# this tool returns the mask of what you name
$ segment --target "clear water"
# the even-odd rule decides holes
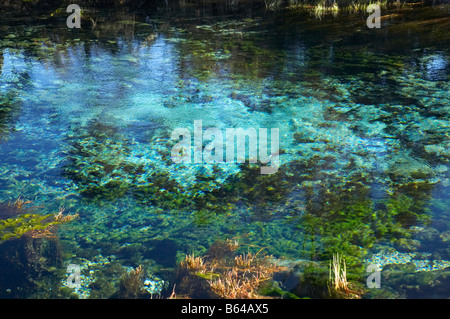
[[[374,263],[386,270],[394,264],[412,264],[415,283],[382,281],[382,289],[368,290],[364,297],[424,298],[432,296],[449,297],[448,285],[431,292],[420,285],[420,273],[432,273],[433,280],[445,278],[445,268],[450,265],[449,165],[450,153],[450,95],[449,20],[446,8],[439,7],[392,11],[398,15],[383,21],[382,29],[367,29],[364,15],[327,16],[320,20],[308,14],[267,12],[242,17],[238,14],[221,16],[154,15],[149,25],[140,14],[132,24],[128,16],[114,23],[105,22],[94,29],[68,30],[63,19],[47,24],[3,23],[0,27],[0,139],[0,197],[6,220],[6,205],[20,198],[31,202],[26,206],[40,214],[56,213],[63,207],[68,214],[79,214],[79,218],[58,228],[63,260],[54,270],[33,275],[54,288],[42,287],[16,292],[6,285],[0,288],[2,297],[64,298],[69,295],[57,289],[65,286],[67,264],[83,265],[82,287],[77,290],[78,297],[109,298],[105,290],[95,292],[91,282],[109,281],[116,285],[118,279],[111,268],[145,266],[148,277],[163,279],[186,254],[203,255],[216,240],[238,240],[243,251],[260,249],[282,261],[311,260],[327,265],[336,251],[345,256],[353,279],[365,285],[365,266]],[[170,159],[172,130],[182,126],[193,132],[194,120],[201,120],[205,128],[279,128],[280,143],[280,168],[275,175],[260,175],[258,166],[237,163],[177,165]]]

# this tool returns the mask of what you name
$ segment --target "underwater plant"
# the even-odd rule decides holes
[[[8,206],[16,208],[18,210],[20,210],[24,208],[24,206],[32,202],[28,200],[22,200],[20,196],[12,203],[8,203]]]
[[[205,265],[202,257],[195,257],[194,254],[190,254],[192,255],[186,255],[185,260],[181,261],[180,266],[188,269],[194,271],[204,272],[206,270],[206,266]]]
[[[21,237],[22,235],[27,234],[34,238],[52,238],[56,237],[55,232],[57,225],[71,221],[78,218],[78,214],[70,215],[63,215],[62,210],[55,214],[49,214],[45,215],[28,213],[20,215],[14,218],[9,218],[5,220],[0,220],[0,241],[8,240],[8,239]]]
[[[341,190],[336,186],[328,189],[323,189],[308,203],[304,214],[298,217],[298,227],[304,232],[308,242],[307,250],[311,259],[324,261],[331,259],[333,255],[338,253],[346,256],[346,263],[347,269],[351,269],[352,274],[362,273],[363,269],[362,262],[372,248],[379,244],[402,245],[409,242],[411,237],[411,226],[418,225],[426,225],[429,220],[429,214],[425,207],[426,201],[418,200],[408,194],[398,192],[378,201],[370,199],[369,188],[360,186],[350,191]]]
[[[362,290],[354,290],[357,289],[356,285],[347,281],[347,272],[346,268],[345,259],[337,253],[336,255],[333,255],[333,259],[330,263],[329,284],[328,288],[329,292],[331,298],[360,299],[363,292]]]
[[[3,271],[0,275],[0,297],[20,297],[26,290],[32,297],[34,292],[40,296],[49,297],[53,292],[42,287],[56,287],[61,283],[56,281],[58,270],[62,262],[62,248],[57,234],[58,226],[78,218],[78,214],[64,214],[63,207],[55,214],[41,214],[30,211],[39,207],[26,207],[30,202],[19,197],[17,200],[6,205],[0,206],[0,210],[8,210],[0,215],[10,218],[0,219],[0,267]],[[50,280],[45,276],[50,276]]]
[[[143,282],[142,280],[144,272],[142,266],[140,265],[124,275],[120,280],[118,293],[113,298],[128,299],[135,299],[146,293],[143,289]]]
[[[3,91],[0,97],[0,141],[6,139],[11,132],[14,131],[14,123],[19,113],[21,105],[17,98],[18,93],[14,90],[11,90],[5,93]],[[0,75],[1,73],[1,65],[0,67]],[[1,53],[0,57],[2,57]]]
[[[227,299],[236,299],[259,298],[263,297],[258,291],[262,284],[270,280],[275,272],[281,271],[283,267],[278,266],[272,257],[262,253],[263,249],[261,249],[255,253],[249,252],[241,254],[234,254],[237,247],[237,242],[230,240],[224,241],[218,240],[211,247],[211,255],[207,252],[204,257],[196,257],[192,254],[186,255],[184,260],[180,262],[180,268],[187,270],[183,276],[191,276],[191,283],[198,286],[198,281],[202,281],[201,288],[210,290],[214,296]],[[198,279],[193,281],[192,274]],[[184,280],[179,278],[179,283]]]

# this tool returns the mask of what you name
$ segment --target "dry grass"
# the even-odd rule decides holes
[[[223,298],[230,299],[247,299],[258,298],[256,291],[260,283],[259,278],[254,275],[250,277],[243,276],[242,273],[235,268],[233,268],[225,273],[220,277],[218,279],[209,281],[212,290],[218,295]]]
[[[23,209],[25,205],[31,203],[31,201],[23,200],[22,200],[20,196],[12,203],[10,202],[7,206],[14,207],[18,210],[19,210]]]
[[[249,252],[235,256],[234,259],[221,259],[223,260],[212,259],[205,263],[202,258],[191,255],[187,255],[184,263],[189,268],[203,273],[214,274],[208,282],[211,289],[215,294],[222,298],[229,299],[263,298],[257,291],[261,283],[272,278],[273,273],[283,268],[277,266],[272,257],[263,254],[261,249],[255,253]],[[236,241],[227,241],[225,244],[230,246],[231,250],[235,251],[239,245]]]
[[[63,215],[63,214],[65,210],[62,206],[62,208],[60,208],[59,212],[54,215],[54,218],[56,222],[68,222],[73,220],[79,217],[79,215],[78,214],[68,215]]]
[[[262,282],[271,279],[274,272],[281,270],[272,259],[270,256],[258,256],[259,252],[255,254],[248,252],[247,254],[239,255],[235,257],[233,266],[228,267],[221,272],[219,278],[208,281],[214,293],[225,299],[244,299],[263,298],[257,292]]]
[[[195,271],[203,273],[206,271],[206,266],[202,257],[195,257],[194,254],[190,254],[192,255],[186,255],[185,259],[181,262],[180,266],[189,269],[187,270]]]

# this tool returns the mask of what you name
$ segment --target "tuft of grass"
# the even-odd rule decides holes
[[[333,258],[332,263],[330,260],[330,280],[332,284],[332,288],[337,291],[342,290],[347,290],[348,288],[347,276],[345,260],[340,257],[338,253],[335,255],[333,255]],[[341,264],[341,259],[342,261],[342,267]]]
[[[362,290],[355,290],[357,286],[347,281],[347,272],[345,260],[338,253],[332,256],[334,257],[330,262],[329,285],[329,293],[331,298],[346,299],[360,299],[363,292]]]
[[[274,273],[283,269],[277,265],[272,256],[263,255],[261,249],[255,253],[249,252],[237,255],[230,259],[228,254],[211,254],[204,257],[196,257],[194,254],[186,255],[180,266],[200,278],[205,279],[206,286],[218,297],[228,299],[237,299],[262,298],[258,291],[262,283],[271,279]],[[229,254],[233,253],[238,244],[237,241],[225,241],[212,246],[214,248],[212,252],[217,253],[217,246],[230,245],[231,249],[227,249]]]
[[[390,3],[397,6],[401,5],[400,0],[393,1],[383,0],[375,0],[377,1],[369,0],[320,0],[316,2],[305,0],[289,0],[287,3],[287,8],[290,10],[306,9],[312,15],[321,20],[325,15],[330,15],[337,16],[338,13],[342,11],[344,12],[348,12],[352,14],[361,13],[366,13],[369,6],[373,4],[379,5],[382,8],[386,8]]]

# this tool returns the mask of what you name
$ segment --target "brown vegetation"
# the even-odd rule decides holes
[[[354,284],[347,281],[347,274],[345,260],[338,254],[333,255],[332,263],[330,260],[330,280],[329,289],[330,297],[334,298],[343,299],[360,299],[363,293],[362,289],[356,290],[357,288]]]

